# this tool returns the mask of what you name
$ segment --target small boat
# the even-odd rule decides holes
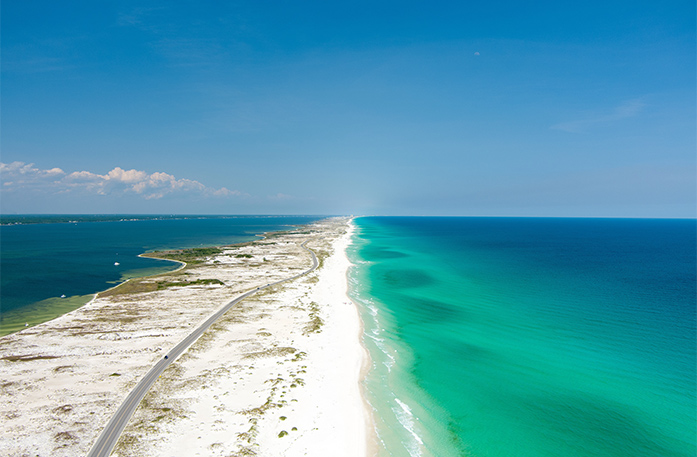
[[[60,298],[66,298],[66,295],[64,294],[62,294]]]
[[[115,266],[119,266],[121,264],[119,262],[115,262],[114,264]]]

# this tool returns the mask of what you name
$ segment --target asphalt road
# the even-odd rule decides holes
[[[259,287],[239,296],[220,309],[180,342],[155,364],[145,376],[129,394],[104,429],[87,455],[87,457],[108,457],[111,453],[125,427],[136,409],[138,405],[153,384],[169,365],[175,360],[209,328],[214,322],[239,302],[263,289],[285,282],[290,281],[309,273],[316,269],[319,263],[315,253],[305,246],[306,242],[300,245],[312,255],[313,264],[311,268],[295,276]]]

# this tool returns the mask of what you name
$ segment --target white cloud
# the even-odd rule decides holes
[[[599,115],[585,119],[556,124],[550,127],[551,129],[560,130],[573,133],[579,133],[584,131],[591,127],[601,124],[605,124],[637,116],[643,109],[645,105],[642,101],[638,100],[629,100],[614,108],[612,112],[607,114]]]
[[[26,164],[22,162],[13,162],[9,164],[0,163],[0,180],[3,184],[2,188],[3,192],[38,190],[52,191],[56,193],[76,192],[80,191],[102,195],[118,195],[130,193],[138,195],[145,199],[158,199],[170,194],[193,194],[205,196],[221,197],[240,196],[247,195],[235,190],[233,191],[224,187],[217,189],[206,186],[198,181],[187,179],[178,179],[174,176],[164,172],[149,173],[135,169],[127,170],[117,167],[103,175],[87,171],[78,171],[67,173],[59,168],[55,168],[44,170],[37,168],[32,164]]]
[[[286,194],[280,193],[278,193],[275,195],[267,197],[272,200],[289,200],[294,198],[293,196]]]
[[[213,191],[213,195],[218,196],[241,196],[245,195],[246,196],[248,194],[244,194],[239,191],[235,190],[232,191],[224,187],[220,188],[220,189]]]
[[[62,175],[66,173],[59,168],[54,168],[46,170],[42,170],[35,168],[33,164],[26,164],[23,162],[16,161],[9,164],[1,163],[0,161],[0,176],[7,174],[27,179],[32,179]]]

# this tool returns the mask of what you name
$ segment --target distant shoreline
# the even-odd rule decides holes
[[[93,215],[77,214],[73,215],[69,214],[44,215],[40,214],[29,214],[25,215],[0,215],[0,226],[26,225],[52,223],[73,223],[96,222],[127,222],[157,220],[211,219],[259,218],[273,218],[296,217],[296,215],[163,215],[154,214],[150,215],[115,214],[113,215],[108,214],[104,215],[97,214]],[[328,217],[330,216],[312,215],[297,215],[304,217]]]

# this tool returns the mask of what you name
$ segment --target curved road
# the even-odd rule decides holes
[[[219,318],[240,301],[254,294],[259,291],[277,284],[293,280],[311,272],[317,268],[319,263],[314,252],[305,246],[307,240],[300,246],[311,254],[313,263],[311,268],[292,277],[259,287],[237,297],[211,316],[190,334],[180,342],[163,358],[159,360],[129,394],[109,422],[87,455],[87,457],[109,457],[121,434],[138,405],[149,389],[168,366],[192,344]]]

